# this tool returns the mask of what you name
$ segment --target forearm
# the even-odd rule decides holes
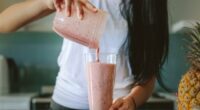
[[[136,107],[138,107],[145,103],[147,100],[151,95],[154,88],[155,78],[152,78],[149,82],[144,85],[134,87],[131,91],[130,93],[127,97],[131,98],[131,100],[132,98],[134,102],[135,100]]]
[[[53,12],[54,10],[48,8],[48,7],[44,2],[44,0],[30,0],[23,2],[13,5],[9,7],[4,11],[0,14],[0,33],[10,32],[15,31],[26,24],[38,19],[49,14]]]

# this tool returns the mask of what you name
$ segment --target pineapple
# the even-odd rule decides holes
[[[192,42],[190,41],[188,53],[188,61],[190,62],[191,66],[191,67],[185,75],[184,74],[179,84],[178,93],[178,110],[200,110],[200,23],[198,23],[193,27],[195,28],[190,29],[189,35],[192,39]]]

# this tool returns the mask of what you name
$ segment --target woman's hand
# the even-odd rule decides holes
[[[133,98],[129,96],[122,98],[120,98],[114,101],[110,109],[108,110],[136,110],[136,106]]]
[[[69,16],[71,15],[72,11],[71,12],[72,5],[74,5],[77,11],[77,15],[79,19],[83,19],[84,13],[83,7],[85,7],[90,10],[94,12],[98,11],[97,10],[94,5],[93,5],[87,0],[53,0],[56,10],[60,11],[61,9],[65,8],[66,10],[66,15]]]

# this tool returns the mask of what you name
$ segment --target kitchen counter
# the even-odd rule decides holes
[[[46,93],[41,95],[34,93],[22,93],[18,94],[11,94],[0,96],[0,110],[48,110],[51,100],[51,94]],[[137,110],[176,110],[176,96],[172,94],[164,93],[156,93],[156,95],[152,95],[146,103]]]
[[[176,96],[172,94],[166,93],[155,93],[157,94],[152,95],[147,102],[138,109],[139,110],[176,110]]]
[[[31,110],[31,103],[30,103],[33,97],[37,95],[36,93],[17,93],[15,94],[11,94],[1,95],[0,98],[0,110]]]

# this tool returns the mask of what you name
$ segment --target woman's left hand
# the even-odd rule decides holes
[[[131,99],[133,98],[129,96],[128,98],[128,96],[126,97],[121,98],[114,100],[114,101],[112,105],[109,110],[136,110],[135,107],[136,109],[135,105],[134,101],[133,103],[134,99]]]

